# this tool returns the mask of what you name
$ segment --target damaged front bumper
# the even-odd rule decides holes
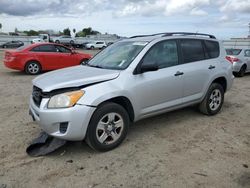
[[[83,105],[76,104],[74,107],[58,109],[48,109],[47,106],[49,99],[47,98],[42,99],[41,103],[39,108],[33,101],[32,97],[30,97],[30,115],[32,116],[33,120],[37,122],[43,130],[49,135],[60,139],[72,141],[79,141],[84,139],[86,134],[87,128],[92,115],[96,108]]]

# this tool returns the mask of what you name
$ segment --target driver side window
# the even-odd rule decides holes
[[[56,46],[55,47],[57,52],[66,53],[71,53],[71,50],[66,48],[62,46],[58,46],[60,45]]]
[[[152,47],[144,57],[143,60],[143,64],[154,64],[154,63],[158,65],[159,69],[173,66],[178,65],[178,57],[177,44],[175,40],[166,40],[168,41],[163,41],[156,44]]]

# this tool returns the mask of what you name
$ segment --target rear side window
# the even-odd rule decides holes
[[[183,61],[184,63],[188,63],[197,61],[204,60],[205,58],[204,50],[203,47],[202,42],[201,40],[187,39],[184,39],[180,40],[180,45],[182,52],[183,57]]]
[[[39,52],[56,52],[56,50],[54,46],[52,45],[42,45],[35,47],[30,51]]]
[[[245,55],[246,57],[250,57],[250,50],[245,50]]]
[[[226,49],[227,56],[228,55],[239,55],[240,54],[242,50],[240,49]]]
[[[214,41],[209,41],[205,40],[204,42],[205,44],[206,54],[208,57],[209,58],[216,58],[218,57],[220,52],[219,47],[219,43]]]

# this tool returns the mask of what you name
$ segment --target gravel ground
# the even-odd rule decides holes
[[[31,80],[35,77],[26,75],[24,73],[7,69],[2,63],[3,53],[0,52],[0,128],[0,188],[18,187],[22,188],[35,187],[82,187],[87,188],[94,187],[98,188],[111,187],[129,187],[133,188],[142,187],[213,187],[223,188],[250,187],[250,75],[235,79],[233,87],[226,95],[223,109],[217,116],[209,117],[201,114],[194,108],[187,108],[140,121],[131,126],[128,136],[121,146],[111,152],[99,153],[92,150],[84,143],[76,142],[69,143],[52,154],[43,157],[31,158],[24,152],[30,141],[40,133],[40,128],[33,122],[28,114],[28,102],[32,87]]]

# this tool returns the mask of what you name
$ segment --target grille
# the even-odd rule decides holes
[[[39,88],[35,86],[33,86],[33,88],[32,97],[35,104],[36,104],[39,108],[42,100],[42,90]]]

